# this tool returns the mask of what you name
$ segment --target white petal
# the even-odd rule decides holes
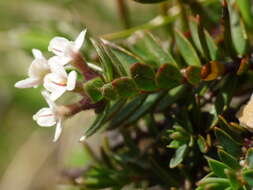
[[[36,49],[32,49],[32,51],[34,58],[39,59],[45,59],[45,58],[40,50]]]
[[[86,29],[84,30],[79,34],[74,43],[75,43],[75,51],[77,51],[81,48],[85,38],[87,30]]]
[[[49,67],[48,63],[46,59],[35,59],[31,64],[28,70],[28,76],[35,78],[40,78],[42,79],[45,75],[46,74],[50,71],[49,68]]]
[[[62,122],[60,119],[57,123],[55,133],[54,140],[52,141],[56,142],[59,138],[62,132],[63,127]]]
[[[54,56],[52,57],[48,60],[48,64],[50,65],[57,64],[63,65],[63,66],[70,62],[71,59],[67,57]]]
[[[59,76],[53,73],[51,73],[47,75],[46,76],[44,79],[44,83],[43,85],[47,91],[48,90],[49,92],[53,92],[63,88],[64,90],[66,87],[66,81],[62,81],[61,78],[57,77]]]
[[[58,63],[53,63],[55,64],[51,64],[50,67],[52,73],[56,74],[56,75],[60,78],[58,79],[63,81],[67,79],[67,72],[66,72],[64,67],[62,67],[64,66]]]
[[[67,90],[72,91],[75,87],[76,85],[77,75],[76,71],[71,71],[68,76],[67,85]]]
[[[56,100],[64,94],[66,90],[66,88],[58,88],[58,89],[54,91],[50,94],[50,98],[54,101]]]
[[[61,37],[55,37],[50,41],[49,45],[48,50],[52,52],[56,55],[60,56],[64,56],[64,53],[67,46],[69,45],[70,41],[65,38]]]
[[[43,108],[39,110],[33,117],[33,118],[38,124],[39,125],[43,127],[50,127],[56,124],[56,118],[55,114],[52,109],[48,108]]]
[[[28,78],[17,82],[16,84],[15,82],[15,87],[18,88],[28,88],[35,87],[41,84],[42,82],[40,79],[36,78]]]
[[[46,91],[45,90],[41,92],[42,95],[48,104],[50,109],[53,110],[54,110],[54,109],[56,106],[55,102],[51,99],[50,94]]]

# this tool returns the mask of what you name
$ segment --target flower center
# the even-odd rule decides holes
[[[53,81],[51,81],[52,83],[57,85],[60,86],[65,87],[66,85],[66,83],[60,83]]]
[[[52,48],[53,50],[61,53],[64,52],[60,50],[55,48]]]

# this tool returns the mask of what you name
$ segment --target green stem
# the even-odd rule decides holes
[[[125,30],[118,32],[102,35],[101,38],[108,40],[113,40],[127,37],[131,35],[133,33],[139,30],[150,30],[158,28],[174,21],[177,15],[177,14],[173,16],[162,17],[164,16],[158,16],[153,19],[149,22],[145,24],[135,27]]]
[[[126,4],[126,1],[124,0],[116,0],[118,9],[118,12],[121,19],[123,25],[125,29],[129,28],[131,24],[130,23],[129,13],[128,8]]]

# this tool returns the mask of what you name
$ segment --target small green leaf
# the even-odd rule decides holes
[[[124,125],[127,126],[135,122],[146,114],[149,110],[154,109],[154,108],[156,105],[161,99],[164,95],[164,92],[162,92],[158,93],[149,95],[143,104],[136,110],[134,114],[132,114],[130,118],[126,121]]]
[[[182,162],[187,151],[188,146],[186,145],[188,144],[185,144],[183,145],[178,148],[173,156],[170,161],[170,168],[174,168],[180,164]]]
[[[142,105],[142,104],[145,100],[147,96],[148,95],[142,95],[137,97],[132,100],[127,104],[119,111],[114,116],[111,121],[108,127],[108,128],[112,128],[120,126],[122,123],[126,122],[129,117],[133,114],[138,107]]]
[[[86,130],[85,135],[87,137],[91,136],[92,135],[98,130],[102,127],[103,122],[106,117],[110,107],[109,103],[105,108],[103,112],[97,115],[95,120],[91,126]]]
[[[136,63],[132,65],[130,70],[131,72],[131,76],[134,80],[138,88],[142,90],[149,91],[153,91],[157,89],[155,82],[155,73],[152,67],[146,64],[140,63]]]
[[[202,187],[206,187],[208,185],[215,184],[213,185],[218,185],[218,188],[214,188],[213,190],[222,190],[226,189],[226,187],[230,186],[229,180],[224,178],[212,177],[209,177],[205,178],[198,182],[198,184]],[[222,187],[222,188],[220,187],[221,185]],[[204,188],[207,189],[209,188]]]
[[[103,85],[102,89],[101,87],[102,96],[110,100],[114,100],[117,99],[118,95],[117,97],[117,93],[113,88],[113,87],[111,83],[110,83]]]
[[[212,61],[215,61],[219,59],[220,55],[218,47],[211,36],[206,29],[205,31],[204,29],[204,33],[206,41],[207,46],[209,53],[209,55]]]
[[[181,143],[180,141],[176,140],[172,140],[169,145],[165,146],[168,148],[171,148],[176,149],[180,147]]]
[[[227,165],[232,168],[236,170],[236,169],[240,169],[242,167],[239,164],[237,159],[228,153],[221,149],[219,149],[218,152],[220,160]]]
[[[246,156],[246,160],[247,164],[249,167],[249,168],[253,168],[253,148],[249,148],[251,149],[248,149]]]
[[[129,77],[130,75],[129,66],[130,66],[135,63],[140,62],[140,58],[133,54],[129,51],[122,47],[114,43],[110,42],[106,40],[103,40],[104,43],[106,47],[110,48],[111,52],[115,55],[124,68],[125,70],[128,74]]]
[[[184,94],[187,90],[187,86],[185,85],[181,85],[168,91],[168,93],[159,101],[157,105],[156,110],[159,112],[167,108],[172,104],[178,100],[178,99],[183,98],[185,94]]]
[[[104,84],[104,83],[100,77],[98,77],[89,81],[85,82],[83,86],[85,91],[89,97],[90,97],[93,102],[101,101],[99,100],[103,99],[103,97],[100,89]]]
[[[215,128],[215,134],[221,145],[225,151],[229,153],[233,156],[237,157],[239,156],[241,151],[240,148],[240,144],[234,140],[231,136],[221,129],[220,129],[216,127]]]
[[[114,90],[116,91],[119,96],[123,98],[127,98],[135,95],[138,93],[136,85],[133,80],[134,79],[132,79],[128,77],[122,77],[118,78],[112,81],[112,85]]]
[[[236,51],[239,56],[243,56],[246,52],[247,48],[247,35],[246,33],[244,24],[240,18],[239,14],[237,11],[236,5],[235,3],[231,4],[233,3],[229,0],[227,3],[229,14],[230,22],[230,26],[231,36],[234,47]]]
[[[197,66],[201,66],[201,63],[199,58],[194,48],[184,35],[180,32],[179,31],[175,31],[176,43],[184,59],[188,65]]]
[[[225,169],[225,174],[226,174],[228,179],[229,179],[232,189],[233,190],[238,190],[241,185],[237,179],[236,173],[230,170]]]
[[[253,170],[247,170],[243,172],[243,177],[246,182],[252,187],[253,187]]]
[[[158,86],[158,87],[162,88],[166,88],[171,89],[182,84],[183,79],[182,75],[179,70],[178,68],[171,64],[163,64],[158,70],[156,74],[156,82]]]
[[[208,146],[206,142],[206,141],[203,136],[199,135],[197,141],[198,146],[200,150],[202,153],[206,153],[208,150]]]
[[[178,66],[177,65],[174,59],[170,53],[165,51],[159,43],[154,37],[152,34],[144,31],[139,31],[135,33],[134,34],[134,35],[130,37],[128,41],[130,45],[129,49],[133,50],[131,51],[143,59],[145,63],[158,67],[160,65],[166,63],[170,63],[176,66]]]
[[[198,51],[199,51],[203,58],[208,58],[209,52],[208,54],[207,45],[205,42],[205,38],[203,32],[203,27],[200,25],[199,16],[196,16],[196,18],[194,17],[190,17],[189,21],[189,25],[192,39]]]
[[[185,78],[187,79],[190,84],[196,85],[200,83],[201,79],[201,69],[200,67],[192,66],[188,66],[185,70]]]
[[[109,58],[101,44],[100,44],[98,40],[92,39],[91,40],[91,41],[97,52],[101,61],[103,70],[104,71],[103,74],[106,82],[111,82],[113,79],[113,64],[110,58]]]
[[[104,43],[100,44],[102,45],[104,49],[111,61],[113,65],[113,69],[115,74],[116,72],[118,76],[127,76],[127,73],[128,67],[123,65],[119,60],[116,55],[113,54],[110,48],[110,47],[104,45]]]
[[[236,2],[240,10],[242,16],[247,26],[251,28],[253,25],[253,21],[252,8],[251,10],[252,5],[252,1],[250,0],[236,0]]]
[[[213,159],[206,157],[208,161],[209,166],[214,173],[219,177],[227,178],[226,177],[226,175],[224,171],[226,169],[231,169],[228,166],[223,163]]]

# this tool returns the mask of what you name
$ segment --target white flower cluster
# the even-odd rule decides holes
[[[62,129],[62,118],[57,112],[55,101],[67,91],[71,91],[75,89],[76,85],[77,77],[76,71],[71,71],[70,73],[66,73],[65,66],[72,61],[81,48],[85,38],[86,30],[83,30],[76,39],[75,41],[69,41],[68,39],[61,37],[55,37],[50,41],[48,49],[49,51],[54,53],[55,55],[48,60],[45,58],[40,50],[34,49],[32,51],[34,59],[30,66],[28,70],[28,78],[17,82],[14,87],[21,88],[27,88],[36,87],[42,84],[46,90],[42,92],[42,94],[49,106],[48,108],[43,108],[38,111],[33,117],[33,118],[40,126],[45,127],[50,127],[56,125],[56,130],[55,134],[54,141],[57,141],[61,133]]]

